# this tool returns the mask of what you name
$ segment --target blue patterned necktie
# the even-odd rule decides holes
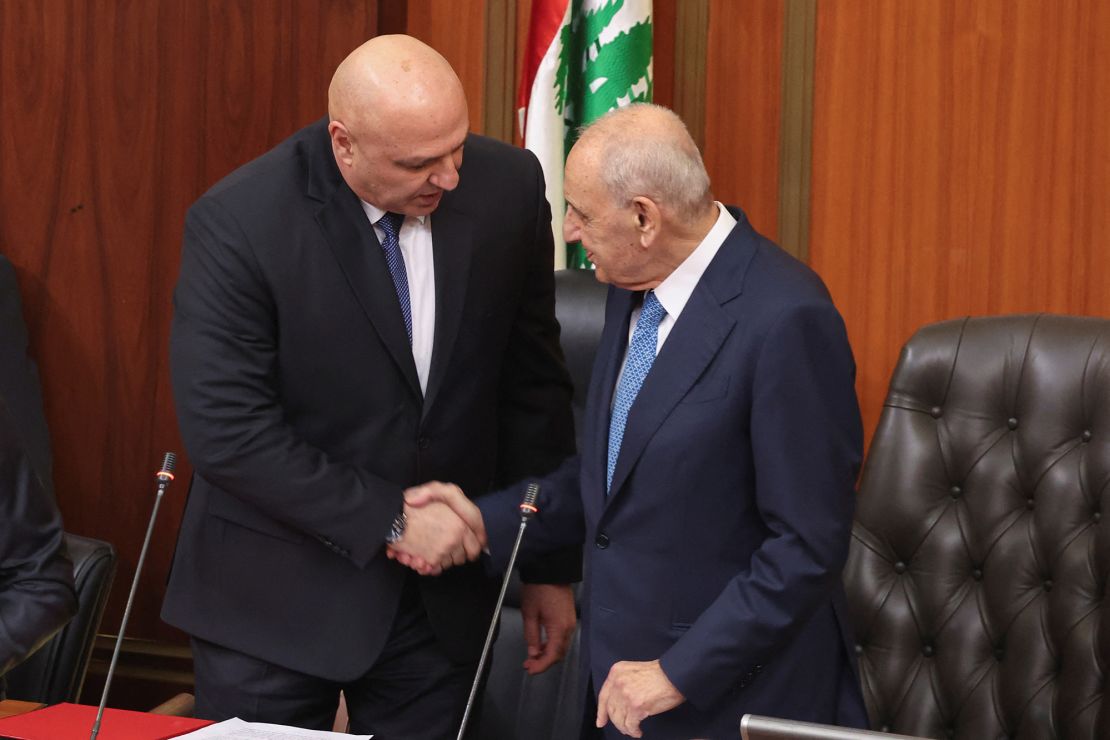
[[[625,429],[628,414],[642,385],[652,366],[656,356],[659,325],[666,312],[652,290],[645,294],[640,315],[633,333],[629,346],[623,374],[618,385],[611,415],[608,444],[607,477],[606,493],[609,493]]]
[[[375,223],[383,230],[385,236],[381,244],[398,298],[410,346],[412,345],[412,313],[406,269],[398,238],[400,229],[405,217],[403,214],[388,212]]]

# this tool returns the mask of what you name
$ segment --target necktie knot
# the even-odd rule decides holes
[[[647,291],[645,294],[641,311],[639,322],[646,322],[645,327],[657,327],[661,322],[662,318],[666,315],[666,311],[657,297],[654,291]]]
[[[402,224],[405,218],[405,215],[392,212],[386,212],[376,223],[385,233],[389,239],[397,239]]]

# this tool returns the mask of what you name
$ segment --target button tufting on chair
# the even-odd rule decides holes
[[[857,651],[872,726],[925,737],[1104,740],[1110,737],[1105,674],[1110,663],[1110,607],[1104,595],[1110,566],[1110,540],[1101,536],[1100,512],[1110,501],[1110,338],[1110,319],[1032,315],[961,319],[922,327],[904,347],[863,471],[845,583],[858,642],[868,647]],[[901,576],[910,561],[914,566],[912,576]]]

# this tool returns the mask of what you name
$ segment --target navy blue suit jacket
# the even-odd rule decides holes
[[[586,542],[582,653],[594,690],[599,690],[614,662],[660,660],[666,674],[688,701],[643,723],[645,737],[736,737],[743,712],[860,726],[867,724],[845,630],[840,573],[847,554],[862,433],[854,385],[854,364],[843,323],[819,277],[756,232],[737,209],[738,222],[701,279],[662,348],[630,412],[609,496],[605,494],[607,438],[612,397],[627,341],[630,315],[640,295],[611,287],[606,305],[606,320],[588,394],[580,456],[543,482],[540,517],[525,535],[524,557],[573,540]],[[515,530],[514,491],[481,502],[495,560],[509,550]]]

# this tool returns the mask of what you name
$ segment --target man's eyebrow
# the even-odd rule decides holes
[[[396,164],[406,167],[418,168],[434,162],[440,159],[444,154],[428,157],[406,158],[395,160]],[[457,144],[449,153],[453,153],[463,148],[465,142],[465,138]]]
[[[569,207],[575,211],[581,216],[585,217],[585,215],[581,209],[569,198],[564,195],[564,199]]]

